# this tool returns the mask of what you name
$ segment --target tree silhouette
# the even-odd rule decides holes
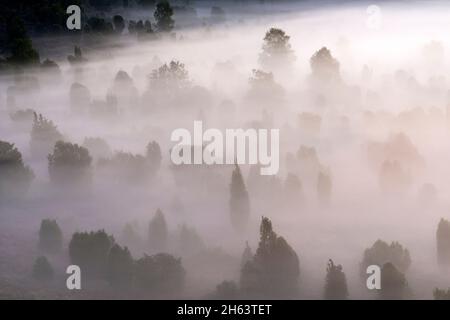
[[[123,31],[125,27],[125,22],[122,16],[120,15],[115,15],[113,18],[113,23],[115,32],[120,35]]]
[[[47,119],[40,114],[39,115],[35,113],[31,133],[30,146],[32,154],[40,157],[47,156],[57,141],[63,139],[62,135],[52,121]]]
[[[289,42],[290,37],[281,29],[276,28],[272,28],[266,32],[262,48],[262,52],[259,57],[259,61],[263,68],[271,71],[275,68],[282,66],[290,65],[295,59],[295,56]]]
[[[327,264],[325,285],[324,294],[325,299],[334,300],[342,300],[348,298],[348,291],[346,278],[345,274],[341,265],[335,265],[333,261],[330,259]]]
[[[317,191],[319,202],[322,204],[327,205],[329,204],[331,200],[332,186],[332,181],[330,175],[326,173],[322,172],[320,172],[318,176],[317,185]]]
[[[437,257],[439,265],[444,266],[450,266],[450,222],[442,218],[439,223],[436,234],[437,246]]]
[[[157,252],[164,251],[166,247],[168,238],[168,230],[165,218],[163,212],[158,208],[156,212],[149,224],[148,234],[149,244],[152,249]]]
[[[328,82],[333,81],[340,80],[339,62],[333,58],[330,51],[325,47],[321,48],[321,49],[314,53],[310,60],[310,64],[312,72],[313,79],[322,82]]]
[[[291,298],[296,296],[298,289],[298,278],[300,273],[299,262],[297,255],[284,238],[279,236],[273,231],[271,221],[267,218],[263,217],[261,222],[260,231],[260,239],[258,248],[254,257],[242,268],[240,281],[243,292],[251,297],[276,298]]]
[[[162,1],[158,3],[157,2],[155,13],[154,11],[154,15],[156,22],[156,24],[158,31],[167,32],[169,32],[173,29],[174,25],[174,21],[172,18],[173,14],[173,10],[169,2],[167,1]]]
[[[50,253],[56,253],[62,250],[62,242],[63,238],[62,236],[62,232],[59,226],[55,220],[45,219],[41,221],[39,233],[39,248],[45,252]]]
[[[248,262],[252,260],[254,255],[249,245],[248,244],[248,240],[246,243],[246,246],[241,257],[241,270],[247,263]]]
[[[177,259],[171,255],[164,253],[161,253],[151,256],[146,255],[135,262],[135,275],[137,288],[148,292],[159,293],[178,292],[183,288],[185,276],[185,271],[181,263],[181,259]]]
[[[150,141],[146,148],[146,157],[149,163],[149,169],[152,175],[153,175],[160,169],[162,158],[161,149],[159,145],[156,141]]]
[[[239,292],[237,284],[233,281],[224,281],[222,282],[216,286],[216,290],[213,296],[214,299],[221,300],[235,300],[238,298]]]
[[[130,288],[132,284],[134,263],[131,255],[127,247],[122,248],[118,244],[114,244],[111,248],[108,254],[107,259],[107,279],[110,284],[113,288],[126,289]]]
[[[443,289],[435,288],[433,292],[433,296],[435,300],[450,300],[450,288],[446,289],[448,290]]]
[[[379,295],[381,299],[397,300],[407,298],[409,291],[406,279],[403,273],[398,270],[393,264],[388,262],[389,263],[384,264],[381,270],[381,288],[379,291]]]
[[[103,229],[95,232],[78,232],[74,233],[69,245],[69,252],[71,263],[79,266],[83,272],[85,272],[88,276],[101,277],[105,277],[107,273],[107,261],[109,252],[115,243],[114,238],[106,233]]]
[[[363,260],[360,265],[361,269],[361,273],[365,278],[366,274],[366,270],[369,265],[376,265],[380,266],[380,267],[389,262],[393,264],[400,272],[405,272],[409,267],[411,263],[410,255],[408,249],[404,248],[401,244],[397,242],[392,242],[389,246],[389,244],[381,240],[377,240],[372,247],[367,249],[364,251]]]
[[[244,232],[247,227],[248,222],[250,214],[250,207],[249,196],[239,167],[236,163],[234,171],[233,169],[230,187],[230,199],[229,203],[230,207],[230,213],[231,223],[235,230],[241,233]]]
[[[54,270],[45,256],[39,256],[35,261],[33,266],[32,275],[36,280],[44,281],[48,281],[52,279],[54,275]]]
[[[87,149],[76,144],[68,143],[59,140],[54,147],[53,153],[48,155],[48,165],[50,177],[53,182],[60,183],[69,183],[85,181],[90,178],[92,159]]]
[[[192,227],[187,226],[186,224],[182,224],[179,230],[179,236],[180,250],[183,254],[188,255],[197,254],[205,248],[205,245],[202,239],[196,230]]]
[[[27,190],[34,177],[33,171],[23,163],[22,155],[14,145],[4,141],[0,141],[0,196],[11,195],[13,196],[20,195]]]
[[[11,57],[8,57],[8,62],[19,65],[26,64],[39,64],[40,61],[39,54],[33,47],[31,39],[28,36],[23,20],[16,15],[13,15],[6,20],[6,33],[7,42],[9,46],[11,53]]]

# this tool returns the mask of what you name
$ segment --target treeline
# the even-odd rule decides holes
[[[68,253],[71,263],[80,266],[86,281],[102,280],[107,282],[112,289],[127,289],[146,294],[159,295],[180,295],[183,291],[186,274],[181,259],[166,253],[168,236],[164,215],[159,209],[149,224],[149,241],[147,247],[160,252],[134,259],[128,247],[119,245],[114,238],[103,230],[88,232],[77,232],[73,234],[68,245]],[[274,231],[271,220],[263,216],[260,226],[260,239],[255,253],[247,244],[241,257],[239,281],[226,280],[218,284],[216,288],[207,298],[213,299],[272,298],[298,298],[301,291],[300,270],[300,261],[295,251],[284,238]],[[410,252],[397,242],[388,243],[378,239],[372,246],[364,251],[360,266],[361,280],[364,284],[367,278],[366,269],[369,265],[381,266],[381,289],[373,292],[374,297],[380,299],[412,299],[414,295],[405,275],[411,264]],[[53,279],[55,271],[46,256],[53,256],[63,253],[64,248],[62,231],[55,220],[46,219],[41,222],[39,234],[39,249],[42,255],[37,258],[33,267],[33,278],[47,283]],[[347,284],[347,279],[342,265],[335,264],[330,258],[326,266],[323,293],[323,299],[339,300],[351,298],[351,293]],[[450,263],[442,264],[442,255],[448,255],[450,251],[450,242],[446,242],[445,249],[442,249],[442,236],[449,237],[450,233],[448,229],[450,222],[442,219],[437,231],[438,247],[438,260],[442,266],[448,268]],[[446,290],[437,288],[432,292],[435,299],[450,299],[450,288]],[[186,236],[179,241],[187,241]]]

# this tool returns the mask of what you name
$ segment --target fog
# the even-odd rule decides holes
[[[374,26],[366,9],[374,3],[350,2],[316,2],[241,5],[221,3],[226,19],[216,22],[209,20],[211,3],[200,1],[193,5],[199,17],[195,20],[175,14],[175,35],[140,41],[124,32],[121,36],[41,36],[32,38],[42,60],[49,58],[59,64],[60,74],[39,68],[25,68],[22,74],[4,72],[0,78],[0,140],[14,144],[34,174],[28,190],[9,196],[13,188],[0,189],[0,290],[7,297],[33,296],[40,298],[209,298],[223,280],[241,282],[241,258],[247,242],[254,253],[258,247],[261,217],[269,218],[276,233],[284,238],[296,253],[299,261],[298,292],[290,298],[322,300],[328,259],[341,264],[346,275],[350,299],[371,299],[376,297],[366,289],[366,276],[361,277],[360,265],[365,250],[379,239],[388,242],[397,241],[410,252],[411,266],[404,272],[413,299],[432,299],[434,288],[450,288],[450,274],[437,261],[436,232],[440,218],[449,219],[450,129],[448,80],[446,74],[450,69],[447,31],[450,27],[448,5],[444,2],[380,2],[381,15]],[[170,159],[171,133],[178,128],[193,130],[194,120],[202,120],[204,128],[275,128],[280,130],[280,170],[275,176],[261,176],[256,166],[239,165],[250,202],[249,219],[243,232],[237,231],[230,221],[230,187],[234,165],[174,165]],[[65,288],[66,267],[72,264],[67,250],[73,233],[101,229],[112,235],[117,243],[128,247],[134,259],[164,251],[180,259],[186,273],[183,288],[157,296],[114,290],[101,280],[82,277],[83,290],[71,292]],[[88,181],[79,181],[76,173],[61,183],[50,177],[47,155],[53,152],[54,143],[38,145],[34,151],[31,137],[33,113],[17,121],[12,114],[29,108],[52,121],[61,135],[61,140],[87,147],[92,158]],[[32,264],[41,253],[38,244],[41,219],[55,219],[63,233],[63,252],[47,256],[55,272],[55,279],[50,285],[31,280]],[[266,67],[260,58],[265,34],[271,28],[281,28],[289,37],[293,59]],[[340,64],[333,80],[314,74],[310,58],[324,46]],[[138,166],[138,161],[113,161],[116,151],[145,156],[150,141],[157,141],[162,155],[160,167]],[[168,239],[163,251],[149,244],[149,223],[160,208],[167,223]],[[169,79],[164,88],[150,77],[152,71],[178,60],[188,73],[188,79]],[[154,17],[137,9],[112,9],[127,20]],[[199,237],[188,243],[179,237],[183,225],[194,228]],[[252,69],[273,72],[273,80],[251,81]],[[69,64],[75,45],[79,46],[86,61]],[[137,234],[139,239],[133,242],[123,232],[128,223]],[[85,138],[102,138],[108,146],[86,143]],[[297,176],[301,187],[287,179],[289,174]],[[83,85],[89,92],[73,89],[74,82]]]

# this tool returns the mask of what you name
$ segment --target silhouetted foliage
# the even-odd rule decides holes
[[[149,224],[149,244],[152,249],[157,252],[164,251],[167,244],[168,236],[168,230],[165,218],[163,212],[158,208],[156,212]]]
[[[110,284],[113,288],[120,289],[126,289],[131,287],[133,278],[134,264],[132,257],[127,247],[123,248],[116,244],[114,244],[109,251],[107,258],[107,279]]]
[[[42,281],[48,281],[52,279],[54,275],[54,270],[45,256],[39,256],[35,261],[33,266],[32,275],[34,279]]]
[[[266,32],[262,48],[262,52],[259,57],[259,61],[263,68],[270,70],[272,70],[277,67],[291,64],[295,59],[295,57],[290,45],[289,41],[290,37],[281,29],[276,28],[272,28]]]
[[[260,240],[258,248],[254,257],[242,268],[240,281],[241,289],[246,294],[251,297],[278,298],[282,298],[295,297],[298,291],[298,280],[300,272],[299,261],[296,253],[289,245],[283,237],[279,237],[273,230],[271,221],[263,216],[260,228]]]
[[[30,147],[33,155],[42,156],[47,156],[57,141],[63,139],[62,135],[52,121],[47,119],[40,114],[38,116],[35,112],[33,124],[31,132]]]
[[[332,183],[330,175],[322,172],[320,172],[318,176],[317,185],[317,191],[319,202],[322,204],[328,205],[331,201]]]
[[[184,64],[178,61],[171,61],[168,66],[166,63],[157,69],[153,70],[149,77],[150,81],[150,88],[160,92],[165,95],[169,96],[174,94],[181,90],[186,89],[190,87],[189,76]]]
[[[41,221],[39,233],[39,248],[45,252],[50,253],[56,253],[61,251],[63,238],[61,229],[55,220],[45,219]]]
[[[403,273],[398,270],[392,263],[387,263],[382,266],[381,272],[381,288],[379,291],[379,295],[381,299],[391,299],[395,300],[407,298],[409,293],[408,285],[405,277]]]
[[[233,281],[224,281],[222,282],[216,286],[216,290],[214,294],[213,295],[213,299],[224,300],[233,300],[238,299],[239,293],[239,292],[237,284]]]
[[[87,149],[88,149],[90,155],[95,159],[103,158],[107,158],[111,156],[112,152],[110,147],[106,141],[104,139],[96,137],[86,137],[83,142],[83,147]]]
[[[22,154],[13,146],[15,145],[4,141],[0,141],[0,196],[4,196],[8,194],[13,196],[20,195],[26,191],[34,177],[32,170],[27,166],[25,166],[22,159]]]
[[[39,54],[33,47],[31,39],[28,36],[23,20],[18,16],[14,14],[6,19],[6,36],[7,44],[9,48],[11,54],[8,58],[7,61],[13,64],[20,65],[39,64],[40,61]]]
[[[450,288],[446,289],[448,290],[436,288],[433,291],[433,296],[435,300],[450,300]]]
[[[87,149],[76,144],[61,141],[57,141],[54,147],[53,153],[48,155],[48,167],[51,180],[57,183],[64,183],[85,182],[90,180],[92,159]]]
[[[436,234],[437,248],[437,257],[439,265],[444,266],[450,266],[450,222],[442,218],[439,223]]]
[[[229,200],[231,222],[234,229],[241,233],[244,232],[247,227],[249,219],[250,213],[250,205],[248,193],[240,170],[239,166],[235,164],[235,169],[233,170],[232,175],[230,187],[230,202]]]
[[[74,48],[74,53],[73,55],[69,55],[67,58],[70,64],[74,66],[78,65],[87,61],[87,60],[83,55],[80,47],[76,46]]]
[[[242,254],[241,259],[241,266],[240,264],[241,270],[247,263],[248,262],[252,260],[254,255],[249,245],[248,246],[248,242],[246,242],[246,246]]]
[[[148,170],[148,163],[147,158],[139,154],[135,155],[127,152],[118,151],[109,159],[99,159],[98,166],[107,171],[108,177],[112,179],[116,183],[130,182],[135,183],[142,183],[147,181],[150,173]]]
[[[93,16],[95,17],[89,17],[87,21],[87,25],[85,28],[85,32],[90,32],[95,34],[108,35],[112,35],[114,32],[113,24],[111,22],[107,21],[103,18],[97,17]]]
[[[183,223],[179,230],[179,235],[180,251],[185,255],[190,255],[198,253],[205,249],[205,245],[202,239],[194,227],[190,227]]]
[[[335,265],[333,261],[330,259],[327,265],[324,294],[324,299],[337,300],[342,300],[348,298],[348,291],[346,278],[345,274],[341,265]]]
[[[144,7],[151,7],[155,6],[156,2],[156,0],[137,0],[137,4]]]
[[[409,267],[411,263],[410,255],[408,249],[404,248],[401,244],[397,242],[392,242],[389,246],[389,244],[381,240],[377,240],[372,247],[367,249],[364,251],[363,260],[360,265],[361,269],[361,273],[365,278],[366,270],[369,265],[376,265],[380,266],[380,267],[389,262],[393,264],[401,272],[405,272]]]
[[[160,253],[152,256],[145,255],[143,258],[138,259],[135,264],[135,272],[136,286],[145,291],[155,293],[173,293],[180,292],[184,284],[185,271],[181,263],[181,259],[173,257],[174,256],[164,253]]]
[[[91,94],[89,89],[83,85],[79,83],[76,82],[71,85],[69,96],[70,96],[70,107],[72,111],[76,113],[85,112],[89,109],[90,104],[91,100]]]
[[[171,32],[174,26],[174,21],[172,18],[173,14],[173,10],[169,2],[164,0],[165,1],[158,2],[156,6],[156,11],[155,9],[154,15],[156,22],[157,30],[160,31],[165,32]]]
[[[325,47],[323,47],[312,56],[310,60],[310,64],[312,72],[313,77],[319,81],[327,82],[328,81],[335,81],[340,79],[339,66],[339,62],[333,58],[330,51]]]
[[[146,148],[146,157],[149,163],[149,170],[154,174],[159,170],[161,165],[162,157],[161,149],[159,145],[156,141],[150,141]]]
[[[115,15],[113,18],[113,23],[115,32],[118,34],[122,34],[122,33],[125,28],[125,22],[122,16],[120,15]]]
[[[84,272],[90,276],[99,276],[103,277],[106,276],[107,270],[107,260],[109,252],[115,243],[114,238],[106,233],[103,229],[95,232],[78,232],[74,233],[69,245],[69,252],[71,263],[79,266]]]

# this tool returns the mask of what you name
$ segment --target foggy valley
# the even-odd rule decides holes
[[[30,13],[15,16],[0,4],[0,282],[0,299],[283,299],[450,299],[450,95],[448,74],[450,70],[449,3],[442,1],[380,1],[376,2],[326,1],[156,1],[73,1],[83,8],[81,30],[66,31],[66,5],[73,4],[63,0],[63,30],[54,28],[55,22],[32,19]],[[279,169],[275,175],[262,175],[259,164],[174,164],[171,158],[173,130],[185,128],[193,135],[194,121],[201,121],[204,130],[251,129],[279,129]],[[68,265],[80,265],[82,290],[67,290]],[[377,264],[381,271],[381,290],[368,290],[366,268]]]

